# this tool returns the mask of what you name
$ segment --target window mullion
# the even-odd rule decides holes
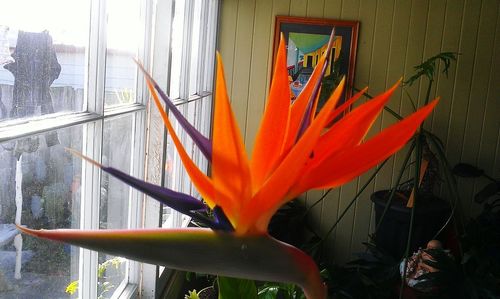
[[[104,107],[104,86],[106,51],[106,0],[92,0],[91,5],[91,24],[89,36],[89,44],[87,56],[87,65],[85,77],[87,84],[86,94],[84,95],[87,102],[87,110],[96,114],[103,115]]]
[[[174,0],[154,1],[151,17],[153,21],[152,28],[150,55],[151,59],[149,62],[151,73],[161,87],[169,93],[170,82],[172,47],[171,49],[172,37],[172,25],[175,8],[174,7]],[[144,177],[149,182],[162,185],[164,181],[164,174],[163,167],[158,167],[158,165],[164,165],[165,161],[166,147],[166,134],[164,126],[159,113],[153,105],[148,105],[148,128],[147,132],[148,136],[145,138],[146,148],[146,158],[144,170],[145,170]],[[141,264],[141,271],[140,294],[144,297],[154,297],[156,292],[164,288],[166,280],[166,271],[162,273],[162,279],[157,281],[152,278],[157,278],[160,272],[159,267],[151,264]],[[142,214],[143,222],[141,226],[150,228],[160,226],[161,216],[161,206],[159,202],[149,197],[144,196]],[[147,100],[147,95],[143,97]]]
[[[137,55],[137,59],[145,66],[150,65],[151,58],[150,60],[151,47],[153,36],[152,37],[153,19],[153,9],[152,4],[153,0],[141,1],[140,12],[140,17],[142,24],[143,30],[141,30],[142,37],[139,39],[143,41],[142,46],[139,47]],[[147,97],[147,90],[144,76],[141,71],[137,68],[136,85],[136,97],[138,97],[136,100],[137,103],[145,105]]]
[[[87,111],[100,115],[104,115],[104,88],[106,49],[106,0],[91,0],[91,23],[89,37],[89,44],[87,56],[86,80],[87,84],[87,90],[85,96],[87,103]],[[87,163],[82,163],[82,183],[81,212],[81,222],[80,227],[83,229],[99,229],[99,211],[101,176],[100,170]],[[79,271],[80,275],[79,298],[92,298],[96,297],[97,291],[97,283],[98,253],[85,249],[80,249]],[[83,143],[83,154],[93,158],[98,161],[101,161],[102,145],[103,120],[89,123],[84,126]]]
[[[88,163],[82,160],[82,189],[80,201],[81,203],[80,227],[87,230],[99,228],[99,208],[100,190],[101,174],[99,169]],[[93,298],[97,293],[97,252],[85,249],[80,249],[79,271],[80,275],[79,298]],[[102,142],[102,134],[103,120],[88,123],[84,126],[83,139],[83,154],[99,161],[101,160]]]
[[[145,148],[144,147],[145,142],[144,129],[144,122],[145,113],[139,112],[133,116],[133,126],[134,130],[132,138],[131,169],[131,175],[138,178],[143,178],[144,174],[144,166],[145,162],[144,159],[137,159],[137,157],[144,157]],[[142,207],[142,202],[141,200],[142,194],[135,189],[130,188],[129,204],[128,227],[133,229],[142,227],[142,219],[141,215]],[[140,280],[139,275],[139,263],[130,260],[129,265],[128,281],[132,283],[138,284]]]
[[[196,75],[197,76],[196,85],[196,93],[199,94],[204,91],[203,86],[203,81],[205,73],[205,67],[207,59],[208,58],[204,55],[208,55],[210,51],[204,51],[208,47],[207,42],[209,39],[208,34],[209,30],[209,26],[206,26],[207,24],[209,12],[209,4],[207,0],[201,0],[201,20],[199,24],[199,38],[200,40],[198,44],[198,54],[197,69],[198,71]],[[207,60],[212,62],[213,56],[209,60]]]
[[[202,91],[211,91],[213,90],[215,67],[215,52],[217,40],[216,36],[217,34],[218,18],[219,0],[207,0],[208,4],[207,10],[208,12],[208,18],[206,26],[203,35],[206,36],[205,45],[205,49],[203,59],[203,70]]]
[[[184,12],[184,18],[182,50],[181,68],[180,77],[180,89],[179,94],[181,99],[187,99],[189,96],[189,82],[191,53],[192,37],[192,26],[194,14],[194,5],[192,0],[188,0],[184,2],[185,7]]]

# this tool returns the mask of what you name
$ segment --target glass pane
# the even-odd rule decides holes
[[[199,54],[200,42],[200,30],[202,14],[202,1],[194,1],[193,6],[193,20],[191,36],[191,45],[190,56],[189,84],[189,95],[197,94],[198,90],[198,79],[201,74],[198,68],[200,58],[198,54]]]
[[[41,1],[37,0],[19,0],[9,1],[8,9],[0,9],[0,122],[9,119],[28,118],[52,113],[72,111],[82,111],[84,107],[84,72],[86,64],[86,52],[89,36],[89,1],[83,0],[68,1],[64,0]]]
[[[14,227],[14,223],[20,223],[34,229],[79,228],[81,191],[80,187],[82,161],[65,151],[64,146],[82,151],[82,126],[75,126],[0,144],[0,298],[69,298],[70,294],[66,292],[67,287],[78,280],[78,270],[79,248],[60,243],[18,234]]]
[[[165,171],[165,186],[176,191],[182,192],[196,197],[200,197],[199,192],[191,182],[189,176],[185,170],[169,134],[167,137],[167,153]],[[211,115],[209,109],[210,102],[207,102],[208,106],[204,105],[206,98],[195,101],[188,102],[178,106],[178,108],[182,113],[195,128],[204,134],[207,134],[210,123]],[[186,151],[191,154],[193,160],[203,172],[207,171],[208,162],[196,145],[174,118],[170,118],[175,129]],[[180,214],[165,206],[164,205],[162,217],[162,227],[178,227],[186,220],[185,216]]]
[[[175,9],[173,21],[172,25],[173,31],[172,29],[171,59],[170,82],[169,91],[169,95],[172,99],[176,99],[180,97],[181,67],[183,52],[183,41],[184,23],[185,19],[184,17],[186,1],[175,1]]]
[[[141,30],[140,9],[140,0],[107,0],[108,10],[107,46],[106,69],[105,96],[105,106],[117,105],[134,103],[136,100],[136,80],[137,68],[133,58],[137,57],[137,52],[140,45]]]
[[[133,125],[133,116],[124,116],[105,120],[104,126],[102,164],[114,167],[126,173],[130,173],[131,167],[131,152]],[[101,182],[100,217],[100,229],[113,229],[128,228],[128,223],[129,197],[130,189],[127,185],[103,172]],[[113,293],[127,277],[127,263],[125,259],[101,253],[99,253],[98,287],[98,292],[97,296],[101,298],[109,298]]]

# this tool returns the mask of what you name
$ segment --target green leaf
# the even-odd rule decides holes
[[[272,286],[268,286],[258,292],[258,299],[274,299],[276,298],[279,291],[280,290],[278,286],[274,285]]]
[[[419,65],[414,67],[416,73],[403,83],[406,85],[411,85],[422,76],[426,76],[430,80],[434,80],[434,77],[438,63],[443,61],[444,66],[442,72],[445,76],[448,76],[448,71],[452,61],[456,61],[458,53],[450,52],[442,52],[428,59]]]
[[[218,276],[219,294],[219,299],[230,299],[234,298],[249,299],[258,299],[257,293],[257,289],[253,280],[250,280]]]

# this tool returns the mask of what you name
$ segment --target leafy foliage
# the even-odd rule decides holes
[[[258,295],[258,299],[305,299],[305,295],[303,293],[300,288],[297,287],[293,284],[280,283],[276,283],[268,282],[259,287]]]
[[[411,85],[422,76],[426,76],[430,81],[434,81],[434,76],[439,62],[441,61],[444,65],[442,73],[448,76],[448,71],[451,65],[451,61],[456,61],[458,53],[452,52],[442,52],[428,59],[419,65],[414,67],[416,73],[407,80],[403,83],[411,86]]]
[[[233,278],[218,276],[219,295],[219,299],[231,299],[235,298],[248,299],[258,299],[257,293],[257,289],[254,281],[250,280]]]
[[[103,281],[103,279],[106,279],[106,271],[111,267],[118,271],[119,271],[120,266],[126,259],[119,257],[114,257],[103,262],[98,265],[98,269],[97,274],[98,278],[97,287],[98,299],[102,299],[105,298],[105,294],[111,290],[116,286],[108,281]],[[76,280],[69,283],[66,287],[65,292],[71,295],[75,294],[78,290],[79,286],[79,282],[80,281]]]
[[[375,299],[390,298],[391,294],[398,279],[398,268],[399,262],[370,243],[363,243],[367,248],[366,252],[358,254],[358,259],[352,261],[341,267],[334,267],[329,270],[331,278],[328,282],[329,292],[334,298],[342,299],[353,298],[360,298]]]

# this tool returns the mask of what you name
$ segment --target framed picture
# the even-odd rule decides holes
[[[283,33],[286,42],[287,56],[287,64],[292,95],[292,99],[298,95],[311,75],[313,69],[326,49],[333,27],[335,27],[335,35],[329,64],[326,71],[323,81],[318,106],[320,108],[328,98],[343,76],[346,76],[346,86],[339,104],[345,101],[352,93],[356,56],[359,22],[355,21],[349,21],[283,16],[277,16],[275,26],[273,61],[273,66],[275,59],[281,32]]]

